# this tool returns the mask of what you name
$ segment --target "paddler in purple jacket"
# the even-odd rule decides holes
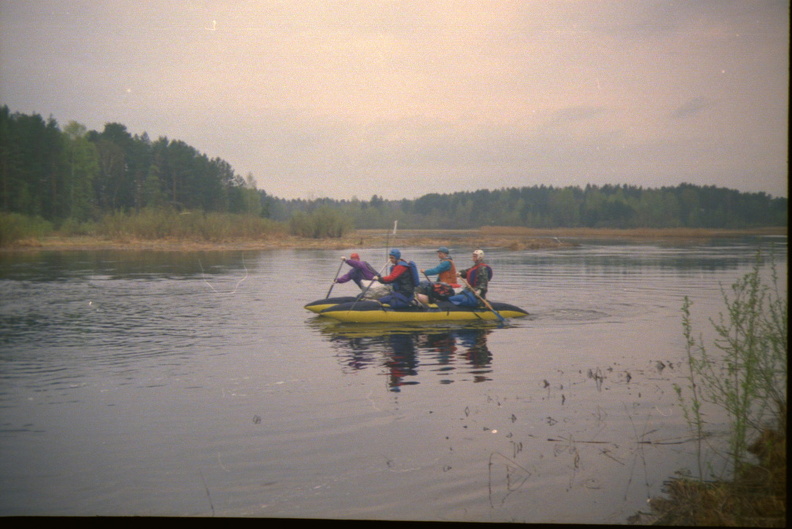
[[[349,258],[341,257],[352,269],[344,275],[339,277],[334,281],[337,283],[344,283],[352,280],[363,290],[367,287],[362,284],[362,280],[373,280],[377,273],[368,262],[360,260],[360,256],[356,253],[352,253]]]

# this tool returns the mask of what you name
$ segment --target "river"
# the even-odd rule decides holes
[[[303,304],[326,296],[343,251],[284,250],[233,252],[78,251],[0,254],[0,514],[4,516],[185,516],[606,524],[626,524],[677,470],[696,467],[696,451],[672,385],[686,383],[681,315],[684,295],[691,298],[694,328],[708,340],[711,319],[724,309],[721,291],[753,268],[758,248],[775,247],[775,261],[786,293],[786,237],[714,240],[680,245],[583,240],[576,247],[535,251],[485,250],[495,273],[488,298],[522,306],[531,316],[499,324],[408,326],[334,324],[305,310]],[[437,263],[434,249],[405,247],[401,253],[425,269]],[[354,249],[378,268],[386,262],[384,248]],[[470,248],[451,249],[459,268],[469,265]],[[710,426],[716,439],[725,429],[723,418],[713,414]],[[355,293],[352,283],[333,287],[333,296]]]

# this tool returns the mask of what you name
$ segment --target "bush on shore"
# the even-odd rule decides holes
[[[40,217],[30,217],[15,213],[0,213],[0,247],[4,247],[19,243],[28,240],[34,240],[49,235],[53,230],[53,226],[51,222],[47,221]]]
[[[732,285],[731,294],[722,291],[727,313],[712,323],[717,337],[714,342],[715,352],[710,351],[699,338],[694,338],[690,317],[690,301],[686,298],[683,307],[683,324],[689,370],[687,388],[675,387],[685,416],[698,443],[698,476],[680,476],[666,483],[668,498],[652,499],[651,504],[658,525],[786,527],[786,436],[788,341],[788,304],[786,293],[779,288],[775,264],[771,259],[772,284],[767,285],[760,276],[762,257],[759,252],[753,270]],[[730,422],[728,452],[716,455],[728,462],[729,476],[706,476],[702,441],[707,436],[706,406],[717,406],[726,412]]]
[[[353,223],[349,218],[329,207],[324,206],[317,209],[309,213],[299,211],[294,213],[290,221],[290,230],[293,235],[310,238],[340,238],[353,229]]]
[[[216,242],[238,239],[259,239],[282,233],[286,230],[281,223],[252,215],[221,213],[206,213],[198,211],[184,211],[145,209],[135,214],[117,213],[106,215],[93,228],[93,235],[115,239],[138,239],[142,240],[179,239]]]
[[[0,248],[22,244],[50,236],[73,237],[85,236],[125,241],[169,239],[214,242],[244,239],[249,240],[260,240],[284,235],[289,228],[283,223],[253,215],[222,213],[206,213],[198,211],[179,211],[164,209],[144,209],[135,213],[118,212],[106,215],[97,221],[79,222],[68,218],[57,229],[49,222],[37,217],[32,218],[17,214],[0,214]]]

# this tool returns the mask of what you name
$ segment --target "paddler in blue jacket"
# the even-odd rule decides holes
[[[412,302],[416,285],[414,284],[411,271],[407,262],[401,258],[401,252],[397,249],[392,249],[389,253],[389,260],[392,265],[391,270],[389,275],[384,277],[378,275],[374,277],[379,282],[392,285],[393,292],[379,299],[380,303],[389,305],[393,308],[401,308],[408,307]]]

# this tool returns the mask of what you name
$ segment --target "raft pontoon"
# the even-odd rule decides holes
[[[478,308],[460,307],[449,302],[442,302],[426,305],[417,305],[404,308],[394,309],[377,301],[358,301],[354,300],[331,305],[317,312],[322,316],[344,322],[363,323],[414,322],[423,322],[500,320],[493,310],[483,307]],[[489,302],[492,307],[503,319],[516,318],[528,316],[528,312],[514,305],[498,302]],[[314,310],[309,307],[318,307],[317,302],[331,300],[319,300],[305,306],[309,310]]]

